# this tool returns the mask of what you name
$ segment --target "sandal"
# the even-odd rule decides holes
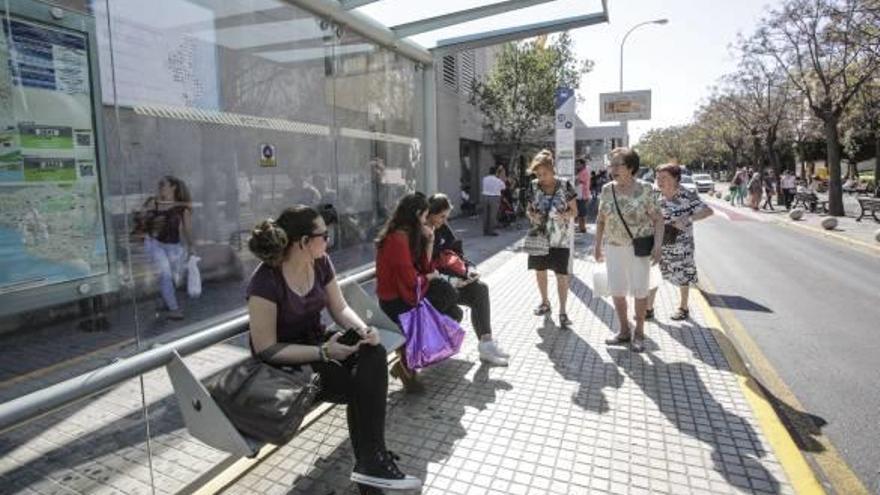
[[[400,380],[406,393],[419,393],[424,391],[424,387],[417,377],[416,373],[408,368],[400,359],[390,370],[390,374],[391,376]]]
[[[572,322],[571,321],[568,317],[566,313],[560,313],[559,316],[559,326],[562,328],[566,328],[570,327]]]
[[[619,332],[612,337],[605,340],[605,345],[622,345],[628,343],[633,339],[631,333],[623,334]]]
[[[640,353],[645,350],[645,341],[644,336],[640,338],[636,338],[632,339],[631,345],[631,349],[633,352]]]
[[[654,320],[655,316],[653,307],[652,309],[646,309],[645,316],[645,320]]]
[[[679,321],[688,319],[689,317],[689,310],[684,308],[678,308],[677,312],[670,317],[671,320]]]
[[[551,311],[551,307],[549,303],[543,302],[545,303],[542,303],[533,311],[534,315],[538,316],[542,316],[550,313]]]

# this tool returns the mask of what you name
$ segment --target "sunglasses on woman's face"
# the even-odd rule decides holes
[[[324,241],[328,241],[330,236],[329,231],[322,231],[324,232],[314,233],[309,235],[310,238],[315,238],[320,237],[324,239]]]

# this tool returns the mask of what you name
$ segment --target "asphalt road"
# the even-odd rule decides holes
[[[860,251],[843,243],[761,221],[725,208],[696,226],[697,261],[701,276],[709,283],[749,334],[808,413],[814,416],[821,429],[871,493],[880,493],[880,339],[880,257]]]

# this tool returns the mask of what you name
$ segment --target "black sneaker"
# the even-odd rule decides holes
[[[379,451],[374,458],[366,462],[357,462],[350,478],[353,482],[365,485],[392,490],[416,490],[422,488],[422,481],[416,477],[404,474],[395,463],[400,458],[390,451]]]

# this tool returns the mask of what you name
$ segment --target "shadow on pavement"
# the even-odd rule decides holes
[[[767,453],[752,426],[740,416],[729,412],[713,396],[704,383],[695,366],[683,362],[667,363],[651,353],[638,354],[619,349],[608,349],[612,359],[626,374],[657,406],[661,412],[679,431],[711,446],[714,469],[724,476],[725,480],[732,485],[748,492],[754,491],[756,482],[764,485],[761,490],[779,494],[780,488],[779,482],[757,459],[764,457]]]
[[[512,390],[512,385],[506,381],[488,378],[491,367],[483,364],[476,370],[472,382],[466,376],[476,363],[457,359],[450,359],[426,370],[420,375],[425,387],[425,392],[418,394],[406,394],[402,391],[392,392],[389,397],[389,411],[386,423],[386,437],[389,448],[402,457],[398,464],[403,471],[426,481],[429,464],[439,462],[450,457],[456,442],[466,436],[467,432],[462,422],[467,407],[485,410],[489,404],[495,402],[498,390]],[[340,477],[347,479],[354,465],[353,452],[346,433],[345,438],[332,452],[320,457],[306,473],[297,477],[288,493],[293,494],[322,494],[333,493]],[[359,493],[354,484],[349,483],[349,489],[344,493]],[[345,428],[343,420],[339,427]],[[379,493],[374,490],[364,493]]]
[[[106,489],[118,477],[129,483],[130,474],[107,466],[125,464],[130,468],[147,465],[147,431],[143,411],[133,405],[133,411],[111,422],[100,420],[105,425],[94,431],[71,438],[60,440],[63,444],[47,451],[38,457],[3,473],[4,480],[22,487],[31,486],[60,473],[63,478],[59,481],[68,486],[75,485],[80,493],[90,493]],[[156,441],[160,436],[176,434],[185,427],[175,396],[170,395],[150,405],[149,410],[150,425],[149,432],[152,442],[154,461],[157,455],[168,448],[160,441]],[[6,433],[0,439],[0,457],[5,457],[18,447],[55,428],[59,422],[75,414],[80,409],[67,408],[34,423]],[[144,489],[149,488],[149,478],[141,480]],[[106,462],[109,457],[116,460]]]
[[[598,297],[593,297],[593,292],[580,277],[573,273],[569,278],[570,282],[570,291],[591,311],[592,311],[599,320],[608,323],[610,314],[610,321],[617,322],[617,329],[619,329],[620,322],[618,321],[616,313],[612,305],[607,302],[604,298]],[[608,327],[614,329],[613,323],[609,323]]]
[[[773,310],[742,296],[734,295],[722,295],[709,292],[703,290],[701,291],[707,300],[710,306],[715,307],[720,307],[735,310],[760,312],[769,313],[773,313]]]
[[[776,396],[759,381],[754,375],[747,383],[749,387],[756,388],[755,392],[763,394],[770,403],[800,450],[810,452],[822,452],[826,449],[815,437],[822,435],[821,429],[828,424],[822,417],[794,408]],[[723,340],[731,348],[737,348],[724,333],[701,327],[690,323],[680,326],[655,322],[655,324],[683,346],[692,351],[694,356],[706,364],[716,369],[731,370],[724,356],[718,353],[712,353],[709,349],[709,345],[719,345],[714,343],[709,344],[708,339]]]
[[[558,329],[550,320],[545,320],[544,326],[537,330],[542,341],[535,346],[547,354],[556,371],[565,380],[578,383],[579,389],[572,397],[572,402],[584,409],[605,414],[611,410],[603,389],[607,387],[620,388],[623,383],[623,376],[613,363],[605,362],[597,352],[574,332]]]
[[[722,332],[715,332],[710,329],[704,328],[689,321],[685,321],[680,325],[664,323],[656,319],[652,324],[664,331],[677,342],[692,352],[694,357],[715,369],[731,370],[724,356],[720,351],[712,352],[712,348],[718,347],[717,339],[729,340]]]

